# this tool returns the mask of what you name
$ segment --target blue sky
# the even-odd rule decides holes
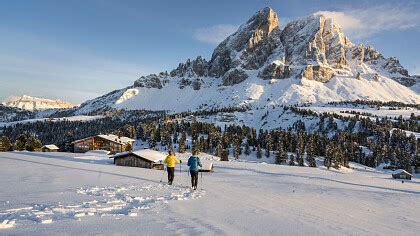
[[[420,35],[420,1],[366,1],[358,0],[348,1],[332,0],[248,1],[183,1],[79,0],[16,0],[0,2],[0,101],[12,95],[27,95],[50,98],[60,98],[77,104],[110,91],[130,85],[139,76],[175,68],[178,63],[200,55],[209,58],[216,44],[243,23],[259,9],[266,6],[272,7],[277,13],[283,26],[288,22],[319,11],[324,11],[334,17],[343,27],[345,32],[354,43],[371,44],[386,56],[396,56],[411,74],[420,74],[420,48],[418,42]]]

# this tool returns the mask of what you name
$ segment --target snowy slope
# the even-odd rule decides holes
[[[210,78],[206,78],[201,90],[195,90],[189,87],[181,89],[178,88],[179,81],[183,78],[172,78],[162,89],[139,87],[132,88],[120,92],[121,96],[112,100],[107,103],[107,107],[134,110],[138,109],[155,110],[167,110],[173,112],[193,111],[197,110],[233,106],[251,105],[254,108],[262,108],[280,104],[325,103],[333,101],[364,100],[389,101],[397,101],[407,103],[420,103],[420,95],[408,88],[388,78],[384,78],[379,82],[366,79],[360,80],[350,79],[341,77],[337,77],[326,83],[309,80],[299,80],[295,79],[271,81],[267,81],[256,78],[250,78],[243,83],[231,86],[219,86],[216,79]],[[91,110],[83,109],[82,113]],[[88,107],[92,110],[92,105]]]
[[[131,235],[140,233],[146,235],[161,235],[167,233],[193,235],[280,235],[418,235],[420,220],[420,210],[417,206],[420,192],[420,183],[417,178],[403,182],[390,178],[390,174],[358,165],[355,170],[327,170],[323,168],[294,167],[240,162],[214,162],[215,173],[205,173],[197,191],[193,192],[188,188],[189,182],[185,164],[183,164],[181,177],[177,168],[174,187],[170,187],[159,182],[163,172],[155,170],[115,166],[103,158],[86,157],[82,154],[12,152],[14,153],[0,153],[0,166],[7,167],[2,169],[1,189],[6,190],[0,192],[0,234],[9,235],[106,234]],[[188,154],[181,157],[185,161]]]
[[[76,106],[72,104],[71,103],[60,100],[54,100],[42,98],[38,98],[25,95],[18,97],[11,97],[5,100],[2,104],[6,106],[18,108],[32,111],[35,110],[58,109],[69,108]]]
[[[393,57],[386,58],[371,46],[354,45],[334,20],[321,15],[314,15],[291,22],[282,31],[278,27],[278,16],[271,8],[264,8],[259,11],[235,32],[216,47],[209,62],[199,56],[193,60],[187,60],[169,73],[165,72],[141,77],[130,86],[84,103],[77,109],[76,114],[85,114],[96,110],[113,108],[128,109],[167,110],[171,112],[193,111],[220,107],[248,105],[252,109],[263,109],[278,104],[324,103],[334,101],[360,100],[393,101],[414,104],[420,104],[420,95],[418,89],[420,77],[409,75],[408,71],[400,65],[399,60]]]

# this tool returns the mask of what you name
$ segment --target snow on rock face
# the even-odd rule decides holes
[[[116,104],[120,104],[130,99],[131,99],[139,94],[139,90],[134,88],[132,89],[127,89],[122,95],[115,103]]]
[[[18,97],[11,97],[3,102],[2,104],[6,106],[18,108],[32,111],[35,110],[57,109],[67,108],[71,108],[75,106],[76,105],[71,104],[71,103],[60,100],[54,100],[42,98],[38,98],[25,95]]]

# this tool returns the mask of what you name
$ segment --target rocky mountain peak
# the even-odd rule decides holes
[[[371,74],[375,71],[382,75],[393,79],[406,86],[412,86],[417,83],[418,78],[409,75],[408,71],[402,67],[397,58],[386,58],[371,46],[366,47],[362,44],[354,45],[344,33],[339,24],[333,19],[319,13],[288,23],[283,30],[279,30],[279,23],[277,13],[272,9],[267,7],[258,11],[233,33],[217,46],[213,52],[211,59],[207,61],[200,56],[193,60],[189,59],[170,72],[169,77],[180,77],[179,88],[190,86],[198,90],[205,81],[204,77],[221,78],[219,85],[230,86],[240,83],[250,78],[251,73],[264,80],[295,78],[314,80],[321,82],[328,82],[335,76],[346,76],[350,78],[373,78]],[[156,75],[142,76],[134,85],[135,87],[162,88],[168,79],[168,73]]]
[[[273,30],[277,30],[279,25],[279,23],[277,15],[271,8],[267,7],[265,8],[260,10],[246,23],[254,26],[251,28],[255,28],[253,33],[251,37],[248,41],[248,49],[251,49],[269,35]]]
[[[241,25],[237,31],[217,46],[212,55],[212,57],[209,63],[209,76],[218,77],[224,76],[226,72],[240,64],[241,62],[236,60],[245,52],[250,52],[254,50],[272,34],[278,31],[278,26],[279,24],[277,14],[272,9],[267,7],[256,12],[245,24]]]

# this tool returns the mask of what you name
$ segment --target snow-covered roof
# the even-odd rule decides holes
[[[166,155],[160,152],[154,150],[148,149],[144,149],[140,150],[131,152],[126,152],[118,153],[114,155],[110,156],[110,158],[116,158],[128,155],[128,154],[132,154],[150,161],[155,162],[163,161],[166,157]]]
[[[98,135],[96,136],[110,141],[117,142],[123,144],[130,142],[134,142],[136,140],[126,137],[122,136],[120,137],[116,135],[110,134],[106,135]]]
[[[394,171],[393,170],[392,174],[404,174],[412,176],[413,175],[408,172],[402,169],[398,169]]]
[[[45,145],[41,148],[47,148],[51,150],[57,150],[60,148],[56,146],[57,145],[51,144],[49,145]]]
[[[95,136],[89,137],[82,139],[73,141],[72,143],[76,143],[79,142],[84,141],[93,137],[99,137],[103,139],[107,140],[121,144],[124,144],[129,142],[133,142],[136,140],[126,137],[123,136],[119,137],[116,135],[111,134],[105,135],[100,134]]]
[[[110,153],[110,151],[106,150],[90,150],[86,152],[85,155],[109,155]]]

